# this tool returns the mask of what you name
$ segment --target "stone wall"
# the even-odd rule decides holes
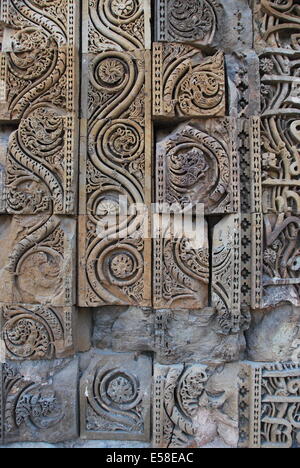
[[[294,0],[0,0],[0,405],[0,443],[5,447],[29,447],[289,448],[300,447],[300,27],[300,2]]]

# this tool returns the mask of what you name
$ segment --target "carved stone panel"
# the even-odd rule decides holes
[[[81,437],[85,439],[134,440],[148,441],[149,437],[150,425],[150,387],[152,372],[152,360],[145,356],[136,357],[132,354],[115,354],[98,352],[91,356],[87,356],[88,368],[83,375],[80,386],[81,398]]]
[[[300,377],[300,368],[298,364],[272,363],[249,363],[242,364],[240,372],[240,387],[239,394],[240,422],[241,426],[240,433],[240,446],[250,448],[296,448],[300,447],[299,433]]]
[[[238,364],[210,368],[201,364],[197,364],[190,366],[180,364],[173,366],[155,366],[154,383],[154,410],[153,417],[154,439],[154,446],[161,448],[200,448],[218,440],[226,447],[236,447],[238,442],[238,390],[237,386]]]
[[[154,240],[154,255],[155,273],[153,278],[154,304],[154,308],[173,308],[177,309],[190,308],[203,308],[208,306],[209,284],[209,250],[206,221],[201,219],[203,225],[198,228],[203,230],[203,237],[202,242],[195,246],[185,234],[177,236],[174,230],[178,224],[181,226],[182,220],[182,214],[176,215],[170,218],[166,215],[159,215],[158,219],[156,237]]]
[[[299,215],[300,209],[299,179],[300,175],[299,164],[299,121],[300,117],[299,82],[299,30],[298,5],[288,0],[280,3],[264,0],[255,4],[254,14],[256,29],[256,39],[255,46],[259,55],[260,62],[262,115],[261,120],[261,171],[263,212],[268,213],[274,213],[291,212]]]
[[[78,2],[71,0],[54,0],[49,3],[42,0],[4,0],[1,12],[2,46],[0,54],[0,120],[18,126],[18,131],[12,134],[7,152],[5,167],[7,173],[6,208],[8,213],[33,214],[44,211],[62,214],[75,214],[77,201],[78,127],[78,42]]]
[[[0,402],[0,419],[2,432],[0,442],[4,443],[21,442],[27,441],[31,442],[46,441],[50,443],[55,443],[66,440],[71,440],[77,437],[77,417],[76,413],[77,397],[78,359],[66,360],[30,363],[32,362],[15,363],[9,362],[0,365],[0,375],[2,391],[2,398]]]
[[[197,41],[198,44],[204,45],[210,45],[213,41],[216,31],[217,26],[216,9],[219,3],[213,0],[192,0],[189,4],[183,1],[173,0],[156,0],[156,13],[157,11],[156,34],[157,40],[166,41],[184,41],[188,42]]]
[[[241,248],[240,225],[240,219],[239,215],[231,215],[222,219],[215,227],[213,233],[212,268],[212,302],[218,313],[218,318],[222,332],[226,334],[239,330],[240,326],[243,326],[244,319],[241,315],[241,302],[240,298],[241,290]]]
[[[76,136],[78,130],[75,115],[66,116],[57,109],[40,105],[30,112],[22,119],[17,131],[12,134],[9,141],[6,165],[6,209],[9,214],[26,214],[33,215],[41,213],[72,214],[76,208],[77,178],[77,149]]]
[[[275,2],[271,0],[255,0],[253,12],[254,10],[255,39],[254,43],[257,50],[267,47],[284,48],[288,47],[289,49],[291,43],[293,49],[299,49],[299,32],[300,28],[299,23],[299,18],[298,3],[293,0],[287,0]]]
[[[83,40],[83,53],[96,53],[108,50],[122,50],[151,49],[151,27],[150,23],[151,15],[151,4],[150,0],[129,0],[124,2],[120,0],[83,0],[85,28],[88,35]]]
[[[11,360],[31,360],[51,359],[58,357],[66,357],[74,353],[75,340],[74,340],[76,320],[75,322],[75,309],[68,307],[62,308],[54,308],[49,306],[15,305],[7,305],[3,304],[0,308],[1,318],[0,317],[1,333],[1,337],[5,346],[5,356]]]
[[[0,261],[0,299],[2,303],[21,304],[50,304],[54,306],[72,306],[75,302],[74,292],[75,278],[74,272],[75,264],[74,251],[76,244],[76,221],[70,218],[61,218],[57,216],[40,214],[35,216],[28,216],[2,217],[0,227],[0,246],[2,254]]]
[[[18,33],[20,37],[17,38],[18,44],[15,51],[2,54],[1,61],[2,65],[0,69],[0,81],[5,84],[2,91],[4,104],[1,109],[0,116],[1,120],[20,120],[27,112],[33,104],[53,105],[59,108],[71,113],[76,111],[78,107],[77,100],[77,94],[75,94],[77,62],[77,54],[76,49],[69,47],[59,48],[55,48],[55,44],[49,44],[47,38],[43,38],[45,42],[41,48],[37,48],[33,40],[30,36],[33,32],[29,31],[28,33]]]
[[[155,22],[155,41],[181,42],[192,43],[202,48],[212,46],[220,48],[226,51],[243,51],[252,48],[253,37],[252,26],[252,12],[248,0],[205,0],[189,0],[189,2],[182,0],[155,0],[156,21]]]
[[[202,121],[192,121],[179,127],[171,134],[161,133],[157,146],[156,203],[161,204],[177,204],[183,209],[188,207],[193,208],[200,204],[204,205],[204,214],[214,214],[235,213],[239,211],[239,187],[238,162],[235,121],[231,118]]]
[[[87,215],[80,217],[80,263],[82,267],[79,278],[80,293],[79,304],[84,307],[115,304],[122,305],[140,305],[149,306],[151,302],[151,259],[150,216],[148,209],[151,202],[151,165],[152,133],[150,93],[148,91],[150,84],[150,53],[141,51],[129,52],[108,51],[96,56],[89,56],[89,81],[86,114],[87,119],[82,126],[82,153],[88,156],[82,158],[80,212]]]
[[[73,0],[1,0],[0,22],[5,24],[3,43],[3,50],[11,52],[14,46],[12,37],[17,30],[28,39],[28,44],[34,44],[38,48],[42,48],[44,39],[54,40],[58,47],[62,47],[66,45],[74,46],[78,46],[78,39],[77,30],[78,26],[79,6],[78,2]]]
[[[299,248],[300,236],[300,218],[285,213],[277,215],[264,215],[264,243],[263,252],[262,281],[264,293],[263,298],[263,307],[273,306],[285,302],[289,302],[297,306],[300,306],[300,252]]]
[[[207,57],[197,49],[185,44],[169,43],[165,44],[155,43],[153,47],[153,113],[155,117],[216,117],[225,115],[226,102],[225,101],[225,83],[224,56],[221,51],[212,56]]]

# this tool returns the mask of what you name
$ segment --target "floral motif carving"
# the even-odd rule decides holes
[[[237,427],[236,414],[226,414],[226,401],[232,401],[237,399],[237,392],[227,384],[227,388],[218,393],[212,388],[215,381],[214,375],[221,374],[218,370],[204,365],[196,364],[189,366],[180,364],[172,366],[162,366],[156,365],[154,378],[155,384],[155,405],[153,417],[154,437],[154,446],[162,448],[175,448],[196,446],[200,447],[213,440],[217,433],[219,424],[225,425],[228,435],[231,434],[231,443],[237,443]],[[226,375],[227,369],[222,371]],[[211,427],[207,428],[209,423]]]
[[[1,302],[17,304],[49,304],[61,307],[74,305],[73,274],[74,257],[71,253],[74,246],[75,224],[74,220],[61,219],[52,215],[37,215],[35,216],[20,216],[13,218],[2,226],[2,235],[7,236],[7,241],[1,244],[7,249],[2,261],[1,280],[6,287],[1,288]]]
[[[11,135],[8,151],[7,166],[7,212],[15,214],[36,214],[45,212],[52,213],[73,213],[75,206],[75,170],[72,149],[72,143],[69,139],[69,133],[73,131],[73,125],[68,129],[69,123],[68,119],[60,116],[58,112],[53,111],[50,107],[38,107],[25,118],[21,122],[17,131]]]
[[[220,333],[224,334],[235,333],[239,332],[244,326],[244,318],[241,313],[241,250],[240,221],[239,215],[232,215],[219,222],[214,228],[213,241],[212,264],[212,296],[213,304],[217,309],[220,328]]]
[[[216,9],[218,5],[214,0],[192,0],[188,3],[183,0],[157,0],[156,3],[157,12],[159,12],[160,16],[157,23],[157,40],[178,41],[186,42],[197,41],[198,44],[204,45],[208,45],[212,43],[215,35],[218,24]]]
[[[264,290],[263,305],[268,307],[270,300],[272,305],[283,302],[288,301],[296,305],[300,305],[299,296],[300,292],[299,287],[300,280],[299,276],[300,270],[300,252],[299,248],[300,218],[283,213],[279,215],[269,215],[264,217],[264,237],[263,260],[263,271],[262,282]]]
[[[83,436],[94,439],[110,438],[114,432],[114,439],[147,440],[149,432],[149,396],[148,391],[151,366],[148,358],[141,357],[135,362],[132,355],[103,355],[99,354],[93,361],[83,376],[81,384],[81,401],[82,409],[81,428]]]
[[[145,275],[149,274],[144,269],[144,263],[150,256],[149,241],[144,239],[145,210],[139,210],[149,196],[145,191],[145,183],[150,181],[149,165],[151,148],[145,145],[145,140],[150,137],[151,130],[149,110],[150,106],[144,92],[145,84],[145,68],[149,62],[149,55],[137,51],[130,53],[111,51],[102,53],[92,58],[89,69],[89,115],[87,133],[88,152],[87,157],[87,169],[83,182],[86,188],[86,198],[82,199],[83,209],[88,215],[80,222],[84,240],[81,247],[84,257],[85,270],[80,279],[85,290],[85,297],[80,298],[81,304],[94,306],[106,304],[140,304],[149,305],[150,293],[146,286]],[[147,259],[143,256],[147,245]]]
[[[225,116],[225,87],[224,58],[223,53],[219,52],[215,55],[210,57],[204,57],[199,50],[187,45],[172,43],[164,44],[154,43],[153,59],[154,63],[153,73],[154,115],[157,117],[168,117],[181,116],[200,117]]]
[[[2,306],[2,338],[5,344],[7,357],[11,359],[50,359],[56,356],[61,357],[72,353],[73,349],[73,324],[69,317],[72,316],[72,310],[67,308],[55,309],[44,306]]]

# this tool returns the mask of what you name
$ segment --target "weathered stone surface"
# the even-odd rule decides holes
[[[238,389],[237,380],[239,365],[231,364],[224,367],[209,367],[199,364],[188,366],[181,364],[176,366],[155,366],[155,389],[153,423],[154,431],[154,443],[156,447],[167,448],[185,447],[192,448],[200,448],[221,438],[226,445],[232,447],[237,447],[239,434],[238,427]]]
[[[229,102],[228,111],[231,116],[241,119],[245,117],[249,118],[260,114],[260,96],[261,98],[260,87],[259,59],[256,53],[251,50],[249,51],[244,51],[240,54],[227,54],[225,57],[225,66],[227,77],[227,81]]]
[[[69,218],[39,214],[35,216],[2,216],[0,226],[0,247],[2,254],[0,260],[0,302],[10,304],[49,304],[60,307],[73,305],[75,301],[75,264],[74,251],[76,244],[76,220]]]
[[[109,306],[95,309],[94,314],[94,321],[92,343],[96,348],[103,349],[111,349],[117,352],[140,352],[153,351],[154,347],[154,322],[152,309],[133,307],[117,307]]]
[[[246,333],[247,341],[247,358],[252,361],[286,362],[298,360],[299,347],[300,343],[299,323],[300,317],[300,312],[299,308],[286,303],[285,304],[264,310],[256,310],[252,317],[251,325],[249,329]]]
[[[188,3],[180,0],[156,0],[156,26],[155,39],[159,41],[164,41],[193,42],[198,46],[215,46],[223,48],[224,50],[235,51],[252,48],[252,15],[247,0],[239,0],[238,4],[235,0],[192,0]]]
[[[81,404],[81,437],[85,439],[104,439],[137,440],[148,441],[150,434],[150,396],[152,369],[151,359],[146,356],[136,356],[132,354],[116,354],[101,352],[95,352],[82,358],[82,364],[87,363],[88,367],[82,377],[80,386]]]
[[[240,224],[240,217],[237,215],[231,215],[222,219],[213,229],[212,264],[212,302],[217,311],[221,330],[224,334],[244,328],[245,317],[241,315],[241,303],[240,299],[241,291],[241,286],[240,282],[241,274],[241,247]]]
[[[4,422],[3,431],[0,438],[1,442],[9,443],[14,442],[42,442],[55,443],[67,440],[71,440],[77,437],[77,392],[78,370],[78,358],[72,361],[64,360],[47,362],[23,362],[18,364],[10,362],[1,365],[1,382],[3,391],[0,409],[1,420]]]
[[[54,448],[147,447],[229,448],[238,446],[249,447],[299,447],[300,269],[300,188],[299,0],[82,0],[0,0],[0,361],[9,360],[1,366],[0,399],[0,442],[6,447],[16,444]],[[81,372],[79,380],[78,358],[66,360],[81,352]],[[151,405],[155,424],[149,424]],[[81,420],[81,440],[76,429]],[[81,403],[76,398],[80,385]]]
[[[181,309],[185,307],[193,309],[199,307],[203,308],[208,306],[209,284],[209,251],[207,227],[206,221],[202,220],[203,239],[193,244],[184,231],[181,235],[177,234],[176,229],[179,224],[181,230],[182,214],[172,216],[166,215],[161,215],[157,226],[158,232],[154,244],[154,261],[156,266],[153,289],[154,291],[154,308],[173,308]]]
[[[101,349],[112,349],[117,352],[140,352],[151,351],[156,353],[156,361],[162,364],[176,364],[182,361],[186,363],[219,361],[223,362],[241,359],[245,348],[245,341],[242,331],[229,332],[225,335],[217,313],[213,308],[193,310],[180,310],[172,309],[155,310],[136,308],[121,308],[107,307],[95,312],[93,335],[93,345]]]

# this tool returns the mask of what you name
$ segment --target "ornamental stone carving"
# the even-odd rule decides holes
[[[98,352],[92,359],[81,380],[81,434],[84,439],[109,439],[113,438],[124,440],[148,440],[150,427],[150,402],[151,360],[143,355],[135,360],[133,354],[107,354]]]
[[[0,0],[0,445],[71,448],[102,447],[181,449],[208,448],[299,448],[300,380],[300,77],[300,0]]]

